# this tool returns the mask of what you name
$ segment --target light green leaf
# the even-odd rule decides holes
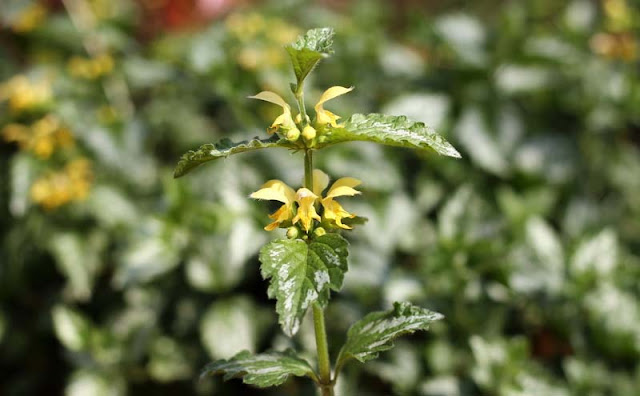
[[[330,289],[336,291],[341,288],[344,276],[347,269],[348,242],[338,234],[327,234],[312,240],[309,244],[301,240],[276,240],[264,246],[260,251],[261,270],[263,278],[271,279],[268,291],[269,297],[277,299],[276,310],[279,315],[279,321],[283,330],[289,337],[296,334],[306,311],[312,303],[317,302],[324,307],[328,302]]]
[[[211,375],[222,374],[224,381],[235,378],[242,378],[244,383],[257,386],[261,388],[280,385],[286,381],[290,375],[299,376],[307,376],[315,380],[318,379],[308,362],[296,356],[293,351],[288,350],[284,352],[272,352],[256,355],[252,355],[247,351],[243,351],[228,360],[219,360],[208,364],[203,370],[200,378]]]
[[[275,135],[267,139],[260,139],[256,138],[249,140],[235,143],[228,139],[223,139],[215,144],[210,143],[203,145],[195,151],[192,150],[182,155],[174,171],[174,178],[178,178],[188,173],[198,166],[206,162],[221,158],[228,157],[229,155],[266,148],[274,147],[295,148],[294,145],[285,139],[281,139]]]
[[[334,32],[332,28],[320,28],[307,31],[303,36],[299,36],[296,42],[286,47],[287,52],[289,53],[298,84],[300,84],[315,67],[322,58],[326,57],[332,53],[333,36]]]
[[[403,116],[393,116],[373,113],[368,115],[354,114],[345,122],[336,128],[329,128],[325,130],[319,139],[316,147],[320,148],[339,143],[353,141],[366,141],[393,146],[417,149],[431,148],[442,155],[458,158],[462,157],[453,146],[431,128],[420,122],[413,122]]]
[[[79,351],[87,349],[89,346],[90,334],[92,330],[92,326],[88,319],[75,310],[63,305],[55,305],[52,310],[52,317],[54,330],[61,343],[67,348],[73,351]]]
[[[352,358],[362,362],[377,358],[379,352],[393,348],[393,340],[401,335],[414,332],[418,330],[428,330],[430,324],[437,320],[444,319],[443,315],[411,304],[407,302],[395,302],[392,310],[370,313],[356,323],[349,329],[346,342],[340,352],[337,362],[337,368],[342,367],[345,362]]]

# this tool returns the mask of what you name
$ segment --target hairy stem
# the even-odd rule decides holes
[[[313,311],[313,316],[317,353],[319,376],[319,385],[321,390],[322,396],[334,396],[333,383],[331,379],[331,368],[329,356],[324,314],[323,310],[317,302],[312,305]],[[311,190],[313,189],[313,165],[312,150],[308,149],[305,152],[304,161],[305,177],[304,179],[305,187]]]

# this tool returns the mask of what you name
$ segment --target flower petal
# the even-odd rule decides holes
[[[340,117],[329,111],[323,108],[323,104],[327,101],[351,91],[353,87],[348,88],[339,86],[335,86],[328,89],[322,94],[320,99],[314,108],[316,112],[316,123],[320,126],[324,125],[329,124],[334,127],[337,127],[336,120],[340,118]]]
[[[249,195],[254,199],[269,200],[273,200],[281,202],[285,204],[291,204],[295,199],[295,193],[293,189],[280,180],[275,179],[269,181],[263,185],[261,189]]]
[[[327,198],[331,198],[341,196],[352,196],[360,194],[360,190],[359,192],[353,188],[361,184],[361,181],[355,178],[349,177],[343,177],[334,182],[327,194]]]
[[[353,90],[355,88],[353,87],[348,88],[340,86],[333,86],[326,90],[321,96],[319,100],[315,106],[316,112],[318,108],[322,108],[322,105],[326,102],[337,97],[345,94]]]
[[[334,221],[338,227],[345,229],[351,229],[353,228],[342,223],[342,218],[353,218],[356,216],[348,212],[336,201],[328,197],[322,200],[322,204],[324,208],[324,216],[326,219]]]
[[[298,203],[298,211],[296,215],[292,220],[294,224],[301,220],[303,229],[308,232],[311,227],[313,219],[321,221],[321,217],[317,213],[314,206],[315,202],[319,197],[307,188],[300,188],[296,194],[296,200]]]
[[[329,182],[329,176],[322,171],[318,169],[313,169],[313,186],[312,190],[315,195],[321,196],[323,191],[328,186]]]
[[[271,91],[263,91],[253,96],[249,96],[248,98],[257,99],[269,102],[277,105],[281,107],[286,110],[290,110],[290,107],[286,101],[282,97],[275,93]]]

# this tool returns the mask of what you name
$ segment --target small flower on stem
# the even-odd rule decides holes
[[[316,112],[316,122],[317,126],[323,126],[327,124],[331,125],[333,127],[338,127],[336,122],[340,117],[329,111],[323,108],[324,103],[339,96],[343,95],[353,90],[353,87],[348,88],[340,86],[333,86],[325,91],[321,96],[320,99],[314,108]]]
[[[342,223],[342,219],[347,218],[353,218],[356,216],[346,211],[334,198],[341,196],[354,196],[361,193],[353,188],[361,184],[360,180],[350,177],[346,177],[338,179],[334,182],[328,191],[326,197],[320,200],[324,209],[323,217],[328,220],[333,221],[339,227],[345,229],[351,229],[353,228]],[[314,172],[314,192],[320,196],[322,191],[326,188],[329,182],[329,177],[323,172],[316,169]]]
[[[314,206],[315,202],[319,197],[310,190],[306,188],[300,188],[296,194],[296,200],[299,205],[298,211],[296,215],[293,219],[294,224],[299,221],[302,223],[302,227],[306,232],[310,231],[313,220],[321,221],[321,217],[317,213]]]
[[[262,91],[256,95],[248,97],[251,98],[266,101],[277,105],[283,107],[283,113],[275,119],[268,131],[269,133],[273,133],[281,129],[286,133],[295,129],[297,132],[297,136],[299,136],[299,131],[293,119],[290,106],[284,99],[274,92],[268,91]],[[296,135],[295,132],[292,134],[287,134],[292,136]]]
[[[269,181],[262,186],[261,189],[251,194],[250,197],[254,199],[269,200],[275,200],[284,204],[275,212],[268,216],[274,221],[263,228],[268,231],[278,228],[283,223],[291,219],[294,214],[294,206],[296,194],[293,189],[280,180],[274,180]]]

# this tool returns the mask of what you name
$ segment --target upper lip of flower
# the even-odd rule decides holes
[[[293,214],[293,203],[294,205],[296,195],[293,189],[280,180],[274,179],[265,183],[261,188],[261,189],[251,194],[250,197],[256,199],[281,201],[283,204],[278,210],[269,216],[274,221],[265,227],[265,230],[270,231],[278,227],[282,223],[292,218]]]
[[[274,132],[281,127],[285,130],[296,128],[296,126],[292,116],[291,109],[289,105],[282,97],[275,93],[271,91],[263,91],[253,96],[249,96],[249,98],[263,100],[277,105],[283,108],[283,113],[275,119],[271,126],[269,130],[270,134]]]
[[[326,90],[321,96],[319,100],[314,107],[316,114],[316,125],[322,125],[329,124],[333,127],[338,127],[336,122],[340,117],[333,113],[323,108],[324,103],[339,96],[343,95],[353,90],[355,87],[350,87],[348,88],[340,86],[333,86]]]

